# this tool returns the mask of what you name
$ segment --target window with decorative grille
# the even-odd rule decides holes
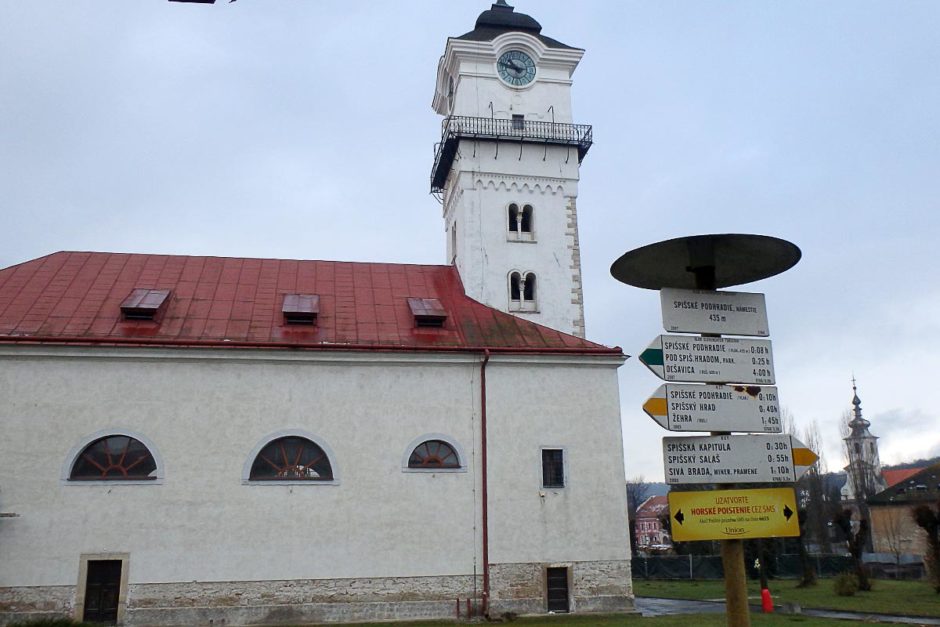
[[[332,468],[328,457],[322,448],[315,443],[305,438],[297,436],[287,436],[273,440],[263,447],[254,460],[249,475],[249,480],[266,481],[264,480],[333,481]]]
[[[542,449],[542,487],[549,488],[561,488],[565,486],[564,463],[564,455],[562,449]]]
[[[408,468],[450,468],[448,469],[460,468],[460,460],[454,448],[449,444],[441,440],[429,440],[420,444],[414,449],[409,458],[408,463]]]
[[[68,480],[82,481],[95,480],[156,480],[156,462],[152,454],[144,444],[137,439],[124,435],[112,435],[97,439],[84,448],[74,461]]]

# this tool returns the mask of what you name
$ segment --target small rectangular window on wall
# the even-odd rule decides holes
[[[562,449],[554,449],[544,448],[542,451],[542,487],[547,488],[561,488],[565,486],[564,460],[564,453]]]

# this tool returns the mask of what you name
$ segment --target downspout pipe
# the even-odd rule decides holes
[[[480,372],[481,408],[481,487],[482,501],[481,505],[482,519],[482,564],[483,576],[482,613],[484,617],[489,617],[490,576],[489,570],[488,503],[487,444],[487,405],[486,382],[486,368],[491,355],[489,349],[484,349]]]

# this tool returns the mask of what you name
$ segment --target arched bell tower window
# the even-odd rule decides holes
[[[152,443],[143,435],[121,430],[101,431],[89,437],[72,449],[63,468],[62,479],[68,482],[115,482],[138,483],[161,483],[163,478],[163,465]]]
[[[520,205],[512,202],[507,209],[509,239],[512,241],[534,241],[534,210],[531,204]]]
[[[533,272],[523,273],[515,271],[509,274],[509,289],[510,311],[537,311],[537,281],[536,276]]]
[[[325,443],[305,432],[291,430],[277,433],[267,437],[254,448],[245,464],[243,471],[243,483],[256,484],[337,484],[338,480],[333,454]]]

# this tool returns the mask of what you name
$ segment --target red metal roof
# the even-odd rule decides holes
[[[909,478],[923,470],[926,467],[917,467],[915,468],[882,470],[882,475],[886,483],[889,488]]]
[[[442,350],[489,349],[519,351],[622,354],[621,349],[605,347],[498,311],[466,296],[456,268],[449,266],[79,252],[60,252],[0,270],[0,342],[115,344],[148,344],[190,346],[216,345],[268,348],[288,347],[303,348],[387,350],[399,349]],[[122,320],[121,303],[136,289],[171,290],[160,321]],[[319,309],[316,326],[285,324],[281,309],[285,294],[319,294]],[[443,328],[416,328],[407,298],[437,299],[448,314]]]
[[[650,518],[657,519],[664,510],[668,509],[668,496],[655,495],[650,497],[637,507],[636,512],[636,518]]]

